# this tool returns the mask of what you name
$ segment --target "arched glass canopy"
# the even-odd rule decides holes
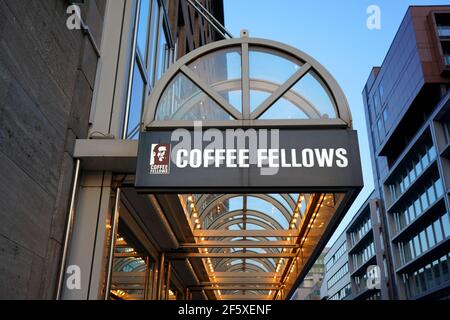
[[[294,126],[299,127],[352,128],[352,118],[346,98],[338,84],[325,68],[308,55],[296,49],[274,41],[244,37],[216,42],[198,49],[177,61],[160,80],[147,100],[142,122],[142,129],[192,127],[199,120],[204,127],[277,127]],[[345,193],[305,193],[301,194],[195,194],[179,195],[190,221],[195,241],[181,246],[180,250],[186,250],[186,258],[200,258],[209,276],[209,282],[201,284],[200,289],[213,291],[218,299],[283,299],[309,264],[319,243],[323,243],[323,236],[340,205],[348,200]]]
[[[198,49],[182,58],[171,67],[155,88],[153,93],[147,101],[143,119],[143,127],[187,126],[193,122],[202,120],[206,126],[210,123],[217,126],[264,124],[331,126],[352,127],[352,120],[347,101],[341,89],[331,75],[314,59],[301,51],[283,44],[267,40],[250,38],[240,38],[217,42]]]
[[[281,299],[283,290],[292,286],[297,277],[304,269],[336,210],[344,199],[344,194],[315,194],[193,194],[180,196],[186,209],[196,240],[195,244],[186,245],[183,249],[193,249],[201,258],[211,280],[201,289],[214,290],[218,299]]]

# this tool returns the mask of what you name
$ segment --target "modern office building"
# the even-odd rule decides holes
[[[389,289],[392,285],[387,272],[388,268],[386,256],[384,234],[381,222],[382,208],[374,193],[372,193],[365,202],[341,235],[333,244],[325,256],[326,262],[324,280],[321,289],[321,299],[332,300],[386,300],[391,299]]]
[[[394,299],[447,299],[450,293],[450,276],[449,267],[450,241],[449,202],[448,193],[450,186],[450,165],[448,156],[449,142],[448,125],[450,101],[449,53],[450,25],[450,6],[414,6],[409,8],[381,67],[373,68],[363,92],[375,178],[375,193],[379,199],[370,202],[366,211],[372,214],[362,215],[360,226],[370,217],[374,231],[364,238],[376,239],[371,252],[372,257],[364,263],[376,262],[388,280],[388,288],[382,288],[381,297],[385,297],[385,291]],[[374,209],[381,207],[381,221],[375,221]],[[381,239],[387,240],[382,249],[380,240],[377,246],[380,227],[382,231]],[[358,287],[357,277],[352,277],[352,289]],[[362,248],[362,240],[357,240],[353,247]],[[350,258],[353,268],[359,263]]]
[[[2,175],[0,188],[0,298],[17,299],[52,299],[56,297],[60,263],[62,258],[66,225],[71,197],[71,187],[75,169],[74,152],[75,139],[102,137],[109,133],[118,138],[123,138],[118,129],[110,128],[110,122],[100,124],[93,119],[103,106],[109,105],[113,119],[127,116],[125,137],[135,137],[144,100],[163,73],[176,59],[203,45],[224,38],[206,20],[184,1],[172,0],[110,1],[104,0],[74,1],[0,1],[0,168]],[[136,290],[129,296],[138,298],[144,295],[138,284],[143,284],[146,258],[140,256],[126,264],[118,258],[114,267],[119,271],[132,269],[136,271]],[[223,2],[216,0],[200,1],[218,21],[223,23]],[[133,240],[119,238],[117,253],[131,251]],[[68,29],[67,22],[76,27],[75,10],[70,7],[74,2],[81,10],[80,29]],[[85,256],[95,256],[96,248],[89,244],[84,252]],[[113,282],[121,282],[121,273],[114,273]],[[95,227],[99,221],[95,218],[88,228]],[[122,225],[119,229],[120,235],[128,233]],[[99,180],[106,180],[100,173]]]
[[[320,297],[324,300],[346,300],[351,299],[351,288],[347,242],[347,237],[345,232],[343,232],[324,256],[325,267],[323,279],[320,290]]]
[[[391,288],[391,281],[389,278],[387,255],[385,251],[385,235],[382,223],[383,208],[376,196],[372,193],[352,220],[346,230],[347,253],[348,255],[352,297],[353,300],[377,300],[381,299],[385,300],[392,299],[388,289]]]
[[[305,277],[301,284],[297,289],[293,296],[292,300],[320,300],[321,298],[320,291],[325,273],[325,255],[328,251],[328,248],[325,248],[308,273]]]

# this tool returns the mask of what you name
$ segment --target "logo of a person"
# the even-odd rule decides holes
[[[150,174],[168,174],[170,169],[170,144],[152,144],[151,148],[150,167]]]
[[[153,150],[153,155],[155,163],[153,164],[158,165],[163,165],[167,164],[168,160],[167,153],[168,155],[168,149],[167,145],[156,145]]]

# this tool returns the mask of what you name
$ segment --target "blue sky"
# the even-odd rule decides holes
[[[348,0],[344,1],[328,0],[316,0],[312,1],[298,0],[224,0],[225,8],[225,27],[236,37],[240,36],[240,29],[248,29],[251,37],[266,38],[282,42],[295,47],[312,56],[328,69],[342,87],[349,101],[353,116],[354,128],[358,131],[364,175],[365,187],[330,241],[331,244],[343,230],[373,189],[372,171],[362,98],[361,93],[372,67],[381,65],[409,5],[431,5],[448,4],[449,0],[417,1],[395,0]],[[371,5],[378,5],[381,10],[381,30],[369,30],[366,25],[368,17],[367,8]]]

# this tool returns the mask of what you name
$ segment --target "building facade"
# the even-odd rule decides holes
[[[350,278],[347,239],[345,232],[344,231],[325,254],[324,259],[325,264],[324,277],[321,286],[320,293],[321,299],[328,300],[346,300],[351,299],[351,283]]]
[[[325,248],[311,269],[305,277],[301,284],[297,289],[293,296],[292,300],[320,300],[321,296],[320,291],[325,273],[325,255],[329,249]]]
[[[75,139],[108,139],[113,138],[136,139],[145,98],[168,67],[181,56],[205,44],[223,39],[222,35],[203,17],[184,1],[172,0],[146,0],[120,1],[92,0],[76,2],[72,1],[45,1],[31,2],[0,0],[0,166],[3,177],[0,182],[1,195],[0,202],[0,298],[17,299],[53,299],[62,294],[58,289],[58,276],[64,249],[66,223],[71,202],[71,187],[77,166],[74,156]],[[124,286],[111,291],[112,296],[119,298],[127,292],[129,299],[151,297],[152,293],[141,289],[153,270],[146,256],[138,253],[134,238],[123,236],[128,230],[126,226],[120,225],[113,282],[126,281]],[[107,202],[109,197],[99,195],[113,184],[112,178],[96,172],[82,177],[81,192],[88,190],[101,205]],[[85,246],[83,261],[89,266],[86,270],[96,269],[101,274],[100,262],[105,254],[99,245],[81,241],[80,246]],[[203,0],[199,2],[223,25],[223,1]],[[102,289],[93,286],[92,273],[87,278],[82,275],[83,294],[77,298],[100,297]],[[87,228],[100,235],[106,232],[99,225],[105,216],[99,216],[98,212],[91,212],[93,219],[73,228]],[[181,296],[172,280],[168,280],[167,299]],[[134,270],[135,279],[121,277],[120,270]],[[137,254],[126,258],[120,257],[128,252]],[[79,8],[82,21],[76,17]]]
[[[381,220],[374,222],[375,215],[370,215],[375,243],[367,264],[372,260],[382,269],[381,275],[385,275],[387,288],[382,288],[381,296],[399,299],[448,299],[450,287],[449,260],[450,223],[449,218],[449,165],[447,153],[448,135],[446,122],[450,96],[449,60],[448,41],[450,34],[450,6],[414,6],[409,8],[382,66],[373,69],[363,92],[375,180],[375,208],[380,204]],[[382,233],[381,238],[376,234],[381,227]],[[381,240],[377,246],[378,239],[384,239],[384,249]]]
[[[381,299],[385,300],[392,299],[389,290],[391,286],[391,282],[388,276],[389,272],[387,260],[388,256],[385,250],[385,233],[383,228],[382,219],[383,211],[379,199],[372,194],[362,206],[347,228],[346,233],[350,275],[353,300],[377,300]]]

